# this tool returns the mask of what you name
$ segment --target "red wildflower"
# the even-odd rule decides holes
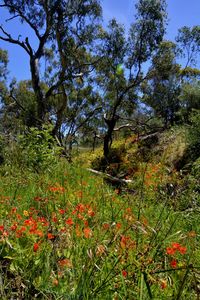
[[[35,220],[31,219],[33,218],[31,216],[30,218],[25,220],[24,223],[24,225],[31,226],[33,226],[35,224]]]
[[[87,219],[86,221],[85,219],[84,224],[87,228],[88,227],[89,223]]]
[[[122,225],[120,224],[122,223],[116,223],[116,228],[119,229],[120,229]]]
[[[182,254],[186,254],[187,250],[187,248],[183,246],[180,246],[179,248],[179,252]]]
[[[17,228],[17,223],[15,223],[9,228],[13,231],[15,231]]]
[[[4,230],[2,234],[3,234],[4,237],[8,237],[9,235],[8,231]]]
[[[161,289],[165,289],[167,287],[167,283],[166,280],[162,280],[161,283],[160,287],[161,285]]]
[[[72,268],[72,266],[73,266],[71,261],[68,259],[66,258],[58,261],[58,265],[62,267],[66,266],[67,267]]]
[[[0,225],[0,231],[3,232],[4,230],[4,225]]]
[[[38,222],[42,223],[42,226],[46,226],[44,227],[49,226],[49,222],[47,221],[45,217],[38,217]]]
[[[51,240],[55,239],[55,235],[54,235],[51,233],[47,233],[47,237],[50,241]]]
[[[182,246],[178,243],[174,242],[173,244],[172,242],[172,248],[176,250],[180,250],[178,249]]]
[[[176,242],[172,243],[172,247],[167,247],[166,250],[166,254],[170,255],[174,255],[176,253],[174,252],[179,252],[181,254],[185,254],[187,250],[187,248],[183,246],[179,243],[174,243]]]
[[[59,209],[59,212],[62,216],[65,212],[65,210],[63,209]]]
[[[127,247],[125,246],[127,246],[130,239],[130,237],[122,235],[121,238],[120,244],[123,249]]]
[[[29,231],[29,233],[34,234],[36,233],[37,229],[37,224],[36,223],[32,226],[31,227]]]
[[[169,247],[167,247],[166,250],[166,254],[170,255],[174,255],[176,251],[176,249]]]
[[[40,230],[35,230],[34,234],[39,236],[42,237],[43,237],[43,232]]]
[[[78,219],[83,220],[85,218],[79,213],[78,212],[77,217]]]
[[[72,218],[68,218],[65,222],[66,224],[71,226],[72,225],[75,223],[73,222]]]
[[[83,230],[85,238],[90,238],[92,234],[92,230],[88,227],[87,228],[83,228],[85,229]]]
[[[33,251],[36,252],[38,251],[39,247],[39,243],[34,243],[33,247]]]
[[[110,225],[108,223],[104,223],[103,226],[104,231],[105,230],[109,229]]]
[[[12,213],[16,213],[17,209],[16,207],[13,207],[11,210]]]
[[[127,271],[123,270],[122,271],[122,275],[125,279],[126,278],[128,274]]]
[[[92,217],[96,214],[95,213],[92,209],[93,208],[89,208],[88,211],[88,216]]]
[[[176,268],[177,266],[177,262],[174,258],[170,263],[170,265],[172,268]]]
[[[75,228],[76,235],[77,237],[81,237],[82,235],[82,233],[80,229],[78,223],[76,226],[76,230]]]
[[[85,208],[85,205],[81,203],[80,203],[76,206],[76,210],[81,213],[84,212]],[[81,193],[82,193],[82,192],[81,191]],[[82,196],[81,195],[81,197],[82,197]]]

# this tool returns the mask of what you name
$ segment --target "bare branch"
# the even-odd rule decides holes
[[[40,34],[36,26],[32,23],[28,17],[26,17],[20,9],[21,8],[12,5],[7,4],[1,5],[0,6],[0,7],[4,7],[9,8],[14,10],[19,14],[7,20],[11,20],[16,17],[20,17],[33,29],[35,33],[39,40],[41,38]]]
[[[1,25],[0,24],[0,29],[6,37],[0,36],[0,39],[4,41],[19,45],[20,46],[30,55],[31,55],[30,51],[29,50],[25,44],[24,43],[24,42],[19,41],[19,39],[17,40],[13,38],[10,34],[5,31]]]
[[[109,174],[104,173],[93,169],[87,168],[87,170],[94,174],[99,175],[108,180],[112,182],[113,183],[118,183],[127,185],[129,183],[133,183],[133,181],[132,180],[120,179],[116,177],[114,177]]]
[[[16,18],[20,16],[21,15],[14,15],[14,16],[5,20],[7,22]]]
[[[131,130],[132,131],[133,131],[138,127],[134,127],[133,129],[133,125],[128,123],[129,124],[125,124],[120,126],[116,128],[114,128],[114,131],[119,131],[124,128],[127,128]]]

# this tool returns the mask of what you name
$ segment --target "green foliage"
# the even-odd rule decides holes
[[[180,50],[182,53],[183,57],[187,58],[186,59],[186,66],[192,65],[196,63],[199,51],[200,51],[200,26],[193,26],[192,28],[185,26],[181,28],[180,28],[178,32],[178,35],[176,39],[180,46]]]
[[[176,56],[177,50],[175,44],[169,41],[163,41],[160,45],[157,51],[152,60],[152,65],[150,68],[147,81],[142,85],[143,97],[143,101],[151,107],[154,111],[156,116],[163,118],[166,128],[169,124],[173,124],[176,118],[176,114],[180,107],[178,95],[180,94],[180,66],[176,62]]]
[[[162,174],[162,164],[152,165],[146,169],[145,184],[138,189],[138,193],[133,196],[129,194],[118,195],[118,191],[113,191],[98,178],[93,176],[79,166],[71,165],[65,163],[56,165],[53,171],[38,175],[26,171],[25,176],[2,176],[0,182],[1,195],[0,226],[1,248],[0,255],[1,287],[1,298],[10,299],[14,298],[29,299],[33,298],[44,299],[93,299],[97,300],[118,298],[125,299],[195,299],[197,292],[193,277],[197,278],[198,285],[199,250],[199,239],[197,234],[199,222],[194,213],[190,213],[190,219],[186,214],[174,211],[166,205],[168,196],[154,189],[158,184],[155,177]]]
[[[38,172],[43,172],[53,168],[57,162],[58,156],[61,151],[60,147],[56,146],[56,142],[51,133],[52,132],[52,128],[48,126],[44,126],[43,129],[31,128],[26,131],[25,134],[18,136],[18,141],[7,141],[5,145],[4,162],[5,166],[9,166],[13,168],[19,168],[19,170],[24,170],[22,169],[27,168],[30,170]]]
[[[56,144],[55,140],[51,133],[52,132],[52,128],[48,126],[44,126],[42,130],[35,128],[30,128],[26,134],[19,136],[18,152],[20,151],[21,162],[23,166],[25,166],[29,169],[39,171],[44,171],[50,169],[54,167],[57,161],[58,156],[61,150]]]
[[[200,118],[200,110],[193,110],[193,112],[190,117],[191,123],[189,134],[189,139],[192,145],[198,147],[197,151],[200,150]]]
[[[103,155],[101,156],[96,157],[92,162],[91,165],[95,170],[97,170],[110,173],[110,174],[115,176],[119,172],[120,164],[122,163],[124,154],[125,154],[125,149],[124,145],[122,145],[118,147],[113,147],[110,151],[108,157],[105,158]]]

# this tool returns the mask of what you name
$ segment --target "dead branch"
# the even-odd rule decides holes
[[[112,176],[109,174],[98,171],[93,169],[87,168],[87,170],[97,175],[99,175],[103,177],[105,179],[107,179],[113,183],[119,183],[123,185],[125,184],[126,185],[130,183],[134,183],[133,182],[132,180],[120,179],[116,177]]]

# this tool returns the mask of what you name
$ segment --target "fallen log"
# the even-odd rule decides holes
[[[88,168],[86,169],[94,174],[102,176],[103,178],[108,180],[112,183],[117,183],[123,185],[125,184],[126,185],[130,183],[133,183],[133,181],[128,179],[127,180],[125,179],[121,179],[113,176],[109,174],[98,171],[93,169]]]

